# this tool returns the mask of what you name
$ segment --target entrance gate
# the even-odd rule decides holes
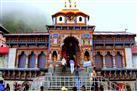
[[[78,64],[80,57],[80,52],[79,43],[77,39],[74,37],[70,36],[66,38],[65,38],[63,42],[64,42],[64,45],[62,47],[62,57],[60,58],[64,58],[63,57],[67,60],[67,65],[69,68],[70,64],[69,66],[69,61],[70,59],[74,60],[75,64],[75,65],[79,65]]]

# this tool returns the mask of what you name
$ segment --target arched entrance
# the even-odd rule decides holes
[[[64,42],[64,45],[62,47],[62,57],[63,57],[67,60],[67,64],[68,68],[70,65],[69,64],[69,60],[72,59],[75,61],[75,65],[76,65],[80,62],[78,62],[80,58],[80,52],[79,43],[77,39],[75,37],[69,36],[70,37],[65,38],[63,42]]]

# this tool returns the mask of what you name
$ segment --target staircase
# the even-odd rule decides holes
[[[52,75],[57,76],[63,76],[61,75],[66,76],[71,76],[70,68],[66,67],[66,70],[63,75],[62,70],[62,68],[61,67],[57,67],[55,70],[54,74]]]
[[[85,76],[86,72],[81,72],[80,78],[79,82],[78,80],[77,82],[75,78],[77,77],[71,75],[70,73],[70,69],[68,67],[66,70],[65,74],[63,75],[61,71],[61,68],[57,68],[54,73],[55,74],[47,73],[46,72],[46,76],[40,77],[34,79],[31,86],[30,91],[39,91],[40,87],[40,86],[44,86],[44,91],[60,91],[61,87],[64,86],[68,88],[68,91],[72,91],[72,88],[75,86],[77,86],[77,84],[80,84],[80,88],[83,85],[85,85],[86,89],[86,91],[92,91],[91,88],[94,88],[93,83],[95,84],[96,83],[98,84],[98,88],[100,88],[102,85],[104,89],[104,91],[118,91],[115,89],[119,88],[116,83],[114,83],[103,77],[99,76],[96,77],[96,80],[92,79],[91,81],[90,78],[90,77],[86,75]],[[120,91],[126,91],[125,89],[121,88],[122,90]]]

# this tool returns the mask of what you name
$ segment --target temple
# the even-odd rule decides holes
[[[53,61],[56,69],[62,66],[59,64],[63,57],[67,60],[67,66],[69,69],[69,63],[68,59],[73,58],[75,62],[75,66],[78,65],[82,68],[83,63],[86,61],[90,61],[96,66],[97,75],[107,78],[111,81],[114,81],[118,83],[124,83],[129,84],[132,90],[133,91],[137,90],[137,45],[135,45],[135,40],[136,34],[125,31],[126,30],[120,31],[95,31],[95,25],[87,25],[88,20],[91,19],[89,15],[79,10],[76,6],[76,2],[72,2],[69,0],[69,3],[65,2],[65,7],[61,11],[57,12],[51,16],[52,20],[52,25],[46,25],[48,32],[27,32],[9,33],[5,28],[0,25],[0,70],[2,78],[6,81],[12,84],[16,81],[16,82],[33,81],[33,79],[37,77],[44,76],[48,71],[49,65],[49,61]]]

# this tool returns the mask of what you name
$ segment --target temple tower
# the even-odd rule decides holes
[[[67,59],[65,60],[74,59],[75,61],[75,65],[82,64],[82,62],[88,60],[86,61],[92,60],[92,46],[93,32],[95,28],[95,26],[87,25],[87,23],[89,19],[89,15],[85,14],[85,13],[80,11],[76,6],[76,2],[73,0],[67,0],[69,1],[65,1],[64,9],[52,15],[52,25],[47,25],[47,28],[49,32],[50,40],[50,55],[49,60],[58,61],[59,61],[64,57]]]

